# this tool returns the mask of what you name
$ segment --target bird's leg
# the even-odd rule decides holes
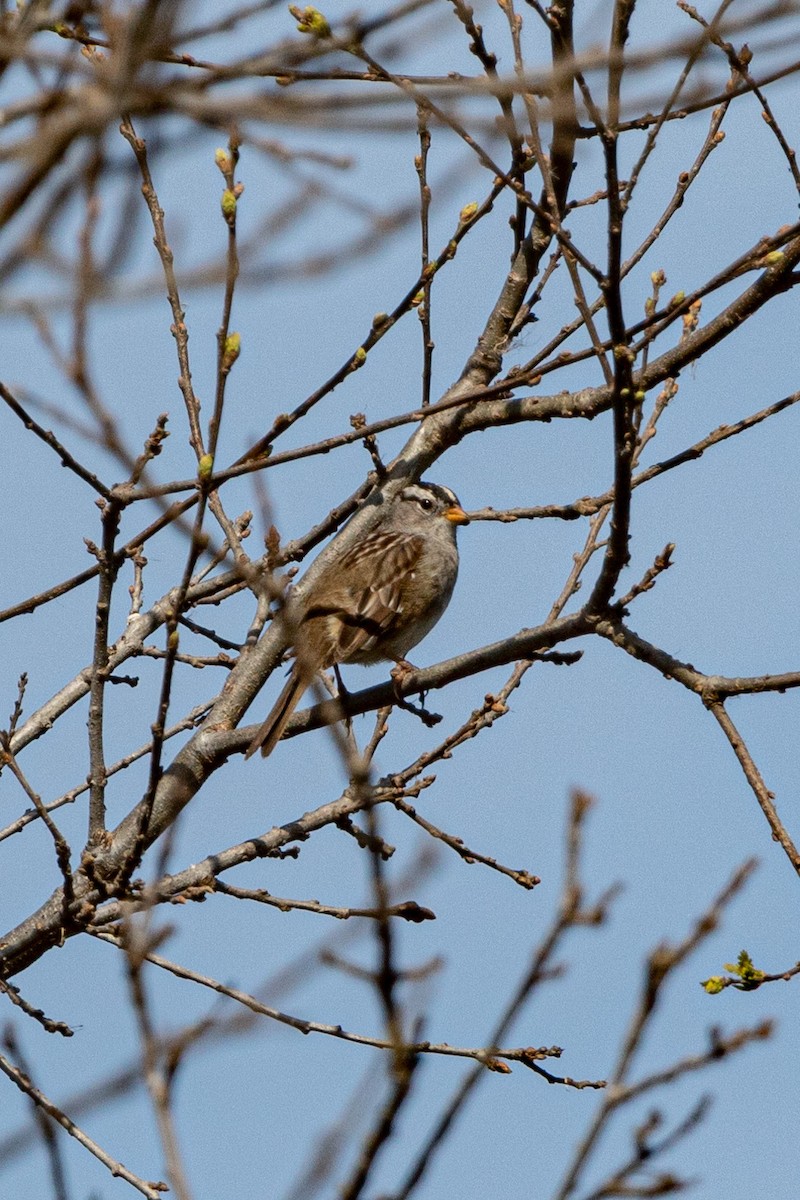
[[[334,663],[333,668],[334,674],[336,679],[338,692],[341,697],[347,698],[350,694],[341,676],[338,664]]]
[[[421,704],[417,706],[405,699],[401,689],[405,686],[418,669],[406,659],[397,659],[390,673],[394,687],[394,692],[398,706],[415,715],[429,728],[434,726],[442,720],[442,716],[425,709],[425,692],[420,693]]]
[[[342,679],[338,664],[334,663],[333,668],[336,680],[338,695],[337,697],[343,708],[350,694]],[[344,720],[348,736],[352,731],[352,721],[350,715],[345,712]]]

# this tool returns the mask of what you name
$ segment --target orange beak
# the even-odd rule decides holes
[[[457,525],[465,525],[471,522],[466,513],[460,505],[454,504],[444,511],[444,515],[449,521]]]

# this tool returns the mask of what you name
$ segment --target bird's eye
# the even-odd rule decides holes
[[[424,498],[419,500],[419,504],[424,511],[429,512],[434,508],[434,504],[432,500],[428,498]]]

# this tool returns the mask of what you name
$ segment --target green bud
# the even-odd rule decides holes
[[[299,32],[323,39],[331,36],[331,29],[323,14],[317,9],[309,5],[300,10],[299,6],[289,5],[289,11],[298,23],[297,28]]]
[[[222,212],[226,220],[230,221],[235,217],[237,204],[236,196],[232,190],[226,188],[223,192],[221,200],[221,206]]]
[[[223,370],[229,370],[238,358],[241,350],[241,338],[239,332],[232,332],[227,336],[224,347],[222,358],[222,366]]]

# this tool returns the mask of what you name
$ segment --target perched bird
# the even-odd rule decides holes
[[[288,679],[272,710],[249,745],[245,758],[260,748],[265,758],[275,747],[301,697],[319,671],[340,663],[372,664],[386,659],[402,665],[408,652],[423,639],[441,617],[450,600],[458,573],[457,528],[469,520],[453,491],[440,485],[422,481],[407,486],[383,507],[377,524],[365,538],[323,569],[292,612],[291,600],[288,607],[295,649],[295,661]]]

